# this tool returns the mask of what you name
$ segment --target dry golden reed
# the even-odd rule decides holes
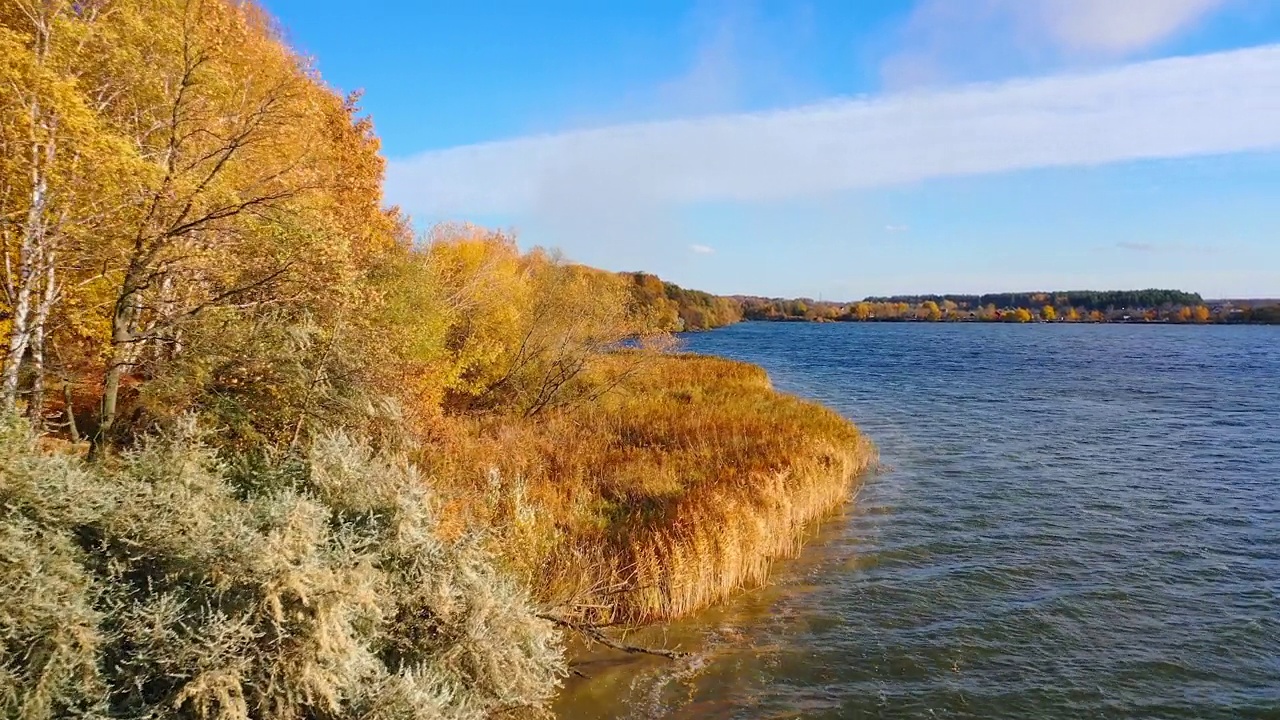
[[[762,368],[723,359],[689,355],[646,356],[594,401],[532,422],[512,418],[468,420],[430,446],[423,460],[436,477],[450,478],[450,510],[458,533],[471,523],[494,528],[498,550],[545,602],[595,622],[643,622],[677,617],[713,604],[738,589],[764,583],[773,560],[796,555],[811,524],[850,499],[858,476],[876,461],[875,448],[850,422],[822,406],[774,391]],[[617,365],[635,362],[637,357],[624,353],[602,359],[600,377],[617,377]]]

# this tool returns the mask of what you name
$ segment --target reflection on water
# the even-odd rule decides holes
[[[780,388],[820,400],[853,418],[877,441],[887,468],[867,482],[856,504],[821,528],[802,559],[780,564],[773,584],[683,623],[634,635],[635,642],[677,644],[696,652],[687,662],[603,652],[587,656],[558,704],[565,718],[1149,717],[1192,718],[1280,717],[1280,332],[1275,328],[761,324],[751,323],[688,338],[690,349],[764,364]]]

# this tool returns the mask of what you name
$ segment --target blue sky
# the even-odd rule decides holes
[[[389,157],[387,199],[409,210],[419,228],[447,218],[518,229],[523,244],[560,247],[573,259],[612,269],[645,269],[679,283],[716,292],[851,299],[871,294],[1171,286],[1218,296],[1280,296],[1280,4],[1272,0],[888,0],[788,2],[716,1],[373,2],[354,13],[349,2],[267,0],[294,46],[313,57],[327,82],[342,90],[361,89]]]

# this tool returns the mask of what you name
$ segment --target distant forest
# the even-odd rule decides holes
[[[1009,322],[1247,324],[1280,324],[1280,300],[1205,300],[1200,294],[1166,289],[1115,291],[1070,291],[969,294],[907,295],[868,298],[854,302],[838,302],[796,298],[789,299],[748,296],[721,296],[683,288],[645,272],[625,273],[631,279],[634,299],[659,318],[658,326],[675,331],[707,330],[746,320],[771,321],[940,322]]]
[[[936,295],[879,297],[867,298],[866,302],[877,303],[905,303],[918,306],[930,301],[940,305],[949,301],[961,308],[974,309],[990,305],[1000,308],[1038,308],[1048,305],[1055,307],[1071,307],[1092,311],[1105,311],[1111,309],[1141,309],[1177,306],[1193,307],[1206,304],[1200,294],[1173,290],[1148,289],[1135,291],[1082,291],[1048,292],[998,293],[979,295]]]

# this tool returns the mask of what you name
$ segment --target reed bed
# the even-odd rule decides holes
[[[711,605],[737,590],[765,583],[774,560],[797,555],[811,525],[849,500],[860,475],[877,460],[875,447],[848,421],[824,407],[775,391],[762,368],[723,359],[688,355],[651,356],[595,401],[535,421],[491,418],[467,421],[425,451],[423,461],[436,477],[449,478],[451,513],[460,534],[473,524],[494,528],[495,549],[543,602],[593,623],[642,623],[678,617]],[[633,357],[605,358],[604,363],[632,363]],[[613,367],[603,367],[601,375],[612,376]]]

